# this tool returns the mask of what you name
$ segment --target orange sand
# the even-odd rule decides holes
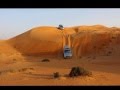
[[[92,26],[83,26],[69,27],[65,27],[65,30],[61,31],[55,27],[51,27],[47,26],[39,27],[34,28],[22,34],[12,38],[8,40],[0,41],[0,85],[63,85],[61,86],[68,85],[120,85],[120,28],[113,27],[111,28],[100,25],[96,25]],[[64,76],[68,74],[69,74],[70,70],[73,66],[81,66],[91,71],[92,71],[93,75],[91,77],[85,76],[86,77],[71,78]],[[62,51],[63,53],[63,46],[65,45],[69,45],[72,49],[73,53],[73,58],[71,59],[65,60],[64,61]],[[59,79],[55,79],[53,78],[53,74],[54,72],[58,72],[62,75]],[[41,60],[47,58],[51,61],[49,62],[41,62]]]

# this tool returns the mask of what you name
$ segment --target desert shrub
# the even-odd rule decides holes
[[[81,67],[78,67],[79,73],[79,75],[88,76],[92,75],[92,72],[89,71]]]
[[[89,71],[81,67],[73,67],[70,72],[69,75],[70,77],[81,76],[89,76],[93,74]]]
[[[34,70],[34,68],[29,68],[30,70]]]
[[[20,69],[23,71],[27,71],[28,68],[22,68],[24,69]]]
[[[20,69],[17,71],[21,72],[24,71],[22,72],[27,71],[27,68],[23,68],[21,69]]]
[[[72,77],[76,76],[77,72],[76,74],[76,67],[73,67],[70,72],[69,75],[71,77]]]
[[[19,69],[18,72],[24,72],[28,70],[34,70],[34,68],[21,68],[23,69]]]
[[[47,59],[43,59],[42,62],[49,62],[51,60]]]
[[[56,72],[52,75],[54,75],[54,78],[59,78],[60,76],[59,72]]]

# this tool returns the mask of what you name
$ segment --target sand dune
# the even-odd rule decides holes
[[[39,28],[34,28],[31,30],[18,36],[13,38],[7,41],[14,47],[14,48],[24,54],[29,55],[55,55],[61,54],[62,50],[63,50],[63,46],[65,45],[67,39],[65,35],[66,35],[66,33],[70,35],[74,33],[75,33],[75,31],[70,29],[70,30],[67,28],[65,28],[65,31],[62,31],[54,27],[37,27]]]
[[[69,85],[74,85],[72,86],[79,85],[120,85],[120,28],[114,27],[108,27],[100,25],[95,25],[91,26],[83,26],[67,27],[66,26],[64,30],[60,30],[55,27],[46,26],[38,27],[32,29],[15,37],[11,38],[7,40],[0,40],[0,85],[62,85],[60,86]],[[86,68],[88,70],[92,71],[93,75],[91,77],[85,76],[87,77],[83,77],[73,78],[67,77],[64,75],[68,75],[72,67],[75,67],[73,66],[78,66]],[[73,58],[67,60],[63,59],[63,47],[68,44],[71,48],[73,53]],[[53,73],[58,72],[59,72],[62,76],[58,79],[53,79]],[[42,62],[42,60],[46,58],[50,59],[49,60],[49,62]]]
[[[63,51],[63,49],[64,45],[68,45],[72,48],[74,57],[78,57],[78,58],[83,56],[90,55],[94,56],[99,55],[107,55],[107,53],[115,53],[117,52],[117,55],[119,55],[118,48],[119,50],[120,34],[120,29],[118,28],[110,28],[100,25],[95,25],[93,26],[88,26],[70,27],[66,27],[65,30],[62,31],[58,29],[55,27],[43,26],[45,27],[38,27],[34,28],[29,31],[24,33],[9,40],[8,41],[10,44],[12,46],[18,51],[26,55],[48,55],[60,56]],[[117,51],[116,51],[116,47],[117,47]]]

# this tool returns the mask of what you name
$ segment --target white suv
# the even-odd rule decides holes
[[[72,56],[72,52],[69,46],[65,46],[64,49],[64,58],[66,59],[67,58],[71,58]]]

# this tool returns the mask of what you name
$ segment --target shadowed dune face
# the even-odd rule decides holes
[[[62,55],[64,45],[69,45],[72,49],[74,58],[75,57],[79,57],[93,55],[91,56],[102,55],[107,55],[111,54],[120,55],[120,29],[118,28],[110,28],[103,26],[99,25],[96,25],[92,26],[81,26],[65,28],[65,30],[60,30],[55,27],[39,27],[31,29],[31,30],[20,35],[8,40],[7,42],[18,51],[26,55],[47,55],[58,56]]]

